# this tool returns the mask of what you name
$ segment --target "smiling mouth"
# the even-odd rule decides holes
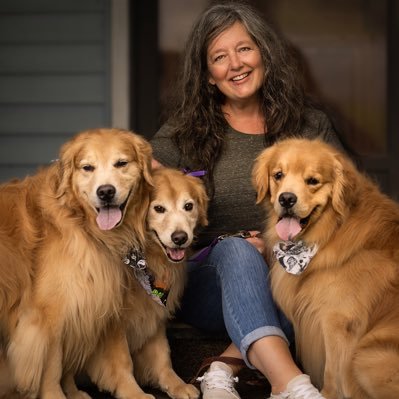
[[[97,212],[98,214],[96,220],[98,227],[102,230],[110,230],[118,226],[122,222],[126,206],[132,192],[130,191],[125,201],[120,205],[106,204],[100,207],[96,207]]]
[[[311,217],[317,208],[317,205],[310,213],[307,217],[303,218],[299,218],[291,212],[287,212],[278,219],[278,222],[275,227],[278,235],[282,240],[286,241],[291,240],[297,236],[302,230],[306,228],[309,222]]]
[[[237,81],[241,81],[242,80],[248,76],[249,76],[250,73],[248,72],[246,73],[244,73],[240,75],[236,76],[233,79],[232,77],[232,81],[237,82]]]
[[[177,247],[169,247],[164,244],[155,230],[152,230],[155,235],[156,236],[158,241],[164,252],[168,258],[171,262],[176,263],[182,262],[185,258],[186,252],[186,248]]]
[[[313,210],[307,217],[300,219],[299,218],[299,223],[302,228],[302,229],[306,227],[308,224],[312,214],[313,214]]]

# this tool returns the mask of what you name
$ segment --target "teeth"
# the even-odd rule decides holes
[[[232,80],[235,81],[241,80],[249,75],[249,73],[246,73],[242,74],[233,78]]]

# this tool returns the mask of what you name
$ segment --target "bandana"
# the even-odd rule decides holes
[[[166,288],[165,284],[155,279],[153,275],[148,271],[146,260],[143,253],[136,249],[131,249],[127,256],[123,260],[124,263],[133,269],[136,278],[147,293],[156,302],[160,305],[166,306],[167,299],[169,291]]]
[[[285,270],[287,272],[291,274],[299,275],[306,269],[314,255],[317,253],[318,248],[316,244],[308,246],[301,241],[296,242],[288,241],[280,241],[272,248],[276,258]]]

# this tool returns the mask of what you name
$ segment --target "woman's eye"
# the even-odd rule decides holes
[[[249,51],[252,49],[249,47],[242,47],[238,49],[240,50],[238,51],[243,52]]]
[[[166,210],[163,206],[157,205],[155,206],[154,207],[155,212],[160,213],[164,213]]]
[[[224,59],[225,56],[223,55],[219,55],[214,58],[214,62],[219,62]]]

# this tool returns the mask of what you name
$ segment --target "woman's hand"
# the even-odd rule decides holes
[[[152,169],[156,169],[158,168],[163,167],[163,165],[155,159],[153,158],[152,157],[151,166],[152,164]]]
[[[248,238],[245,239],[252,244],[260,253],[263,253],[265,248],[265,243],[261,235],[261,232],[259,231],[250,231],[248,232],[252,235]]]

